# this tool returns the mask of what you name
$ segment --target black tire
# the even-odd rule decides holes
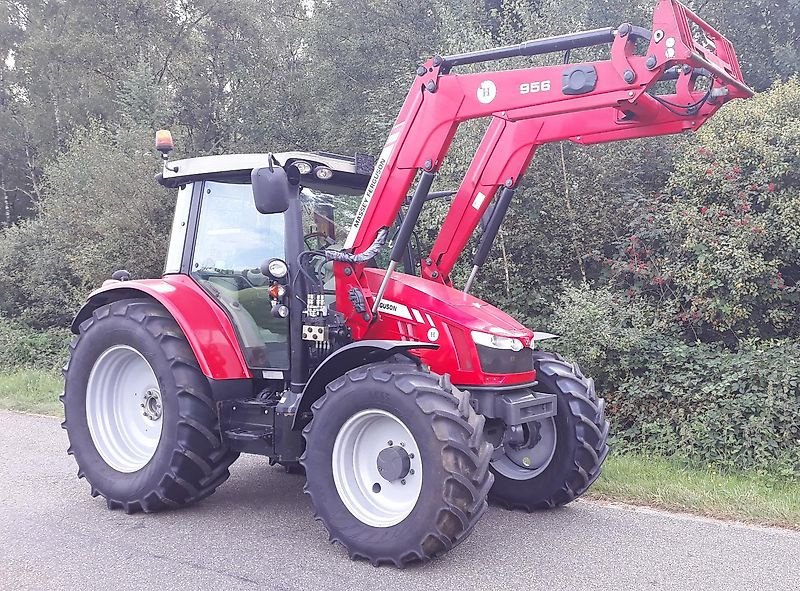
[[[298,462],[277,462],[277,464],[281,466],[287,474],[298,475],[304,475],[305,473],[302,465]]]
[[[452,387],[448,378],[433,374],[413,364],[383,362],[356,368],[328,385],[324,396],[313,405],[313,419],[304,430],[306,450],[301,460],[307,475],[305,492],[311,496],[316,519],[322,522],[330,534],[330,540],[344,546],[351,559],[367,559],[374,565],[391,564],[400,568],[414,562],[427,561],[447,551],[465,539],[488,507],[486,498],[493,479],[488,469],[492,448],[483,437],[484,418],[473,411],[467,395]],[[333,479],[332,455],[334,443],[341,427],[352,416],[364,409],[378,409],[392,413],[406,425],[416,441],[422,461],[422,482],[420,494],[410,514],[402,521],[389,527],[373,527],[357,519],[342,502]]]
[[[170,314],[157,303],[141,300],[123,300],[99,308],[80,325],[79,333],[71,343],[70,359],[64,369],[65,391],[61,399],[64,406],[65,420],[61,425],[67,431],[70,443],[68,451],[78,463],[78,476],[89,481],[92,496],[104,496],[109,509],[123,509],[126,513],[149,512],[185,505],[207,497],[229,477],[228,467],[239,456],[224,447],[218,430],[217,415],[210,388],[184,335]],[[90,373],[98,357],[109,348],[120,344],[127,345],[137,350],[151,366],[158,381],[163,409],[162,433],[153,456],[140,470],[129,473],[117,471],[105,462],[95,447],[86,419],[86,391]]]
[[[521,509],[530,511],[566,505],[584,493],[598,477],[609,450],[607,442],[609,425],[604,413],[604,401],[596,395],[593,380],[584,376],[576,364],[566,362],[558,355],[537,350],[534,354],[538,384],[537,389],[558,395],[557,414],[555,418],[556,436],[556,448],[548,466],[540,475],[528,480],[516,480],[505,476],[492,468],[495,480],[489,496],[490,501],[510,509]]]

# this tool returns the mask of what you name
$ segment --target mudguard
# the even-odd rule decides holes
[[[112,302],[124,299],[150,299],[158,302],[171,314],[182,330],[190,345],[205,376],[215,380],[241,379],[252,378],[252,374],[246,364],[233,326],[223,310],[190,278],[183,275],[167,275],[160,279],[154,279],[110,282],[91,293],[87,301],[77,314],[70,329],[77,335],[81,323],[91,316],[96,309]]]
[[[325,393],[325,385],[354,368],[367,364],[383,361],[397,354],[406,355],[412,360],[417,360],[409,351],[419,349],[438,349],[438,344],[410,341],[388,340],[365,340],[351,343],[339,349],[329,356],[318,366],[309,379],[302,393],[293,425],[293,430],[298,427],[297,418],[306,412],[310,411],[312,404]]]

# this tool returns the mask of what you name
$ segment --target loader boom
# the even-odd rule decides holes
[[[744,82],[733,47],[728,40],[676,0],[658,0],[652,30],[626,25],[525,42],[517,45],[430,59],[418,68],[416,78],[381,153],[345,246],[356,254],[368,248],[381,228],[392,225],[419,171],[420,179],[393,251],[401,252],[456,132],[461,122],[479,118],[491,118],[490,124],[458,190],[430,255],[423,258],[422,276],[450,286],[450,272],[499,188],[515,188],[540,145],[565,140],[590,144],[696,130],[728,100],[752,96],[752,91]],[[610,43],[610,60],[455,75],[452,68],[507,58],[565,51]],[[675,85],[667,94],[656,94],[658,83]],[[644,54],[636,53],[637,41],[649,44]],[[396,266],[391,264],[382,288]],[[374,307],[375,311],[382,295],[379,290]]]

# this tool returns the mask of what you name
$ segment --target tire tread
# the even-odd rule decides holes
[[[141,324],[158,343],[176,378],[178,415],[177,420],[177,440],[164,474],[152,488],[141,493],[139,498],[125,501],[109,497],[91,481],[90,485],[93,496],[103,496],[109,509],[121,509],[128,513],[143,511],[148,513],[181,506],[200,500],[212,494],[229,476],[229,467],[239,455],[225,448],[218,433],[216,409],[210,395],[204,392],[206,380],[182,331],[170,314],[159,304],[144,300],[121,300],[96,309],[79,327],[79,333],[70,342],[70,352],[77,350],[85,334],[93,330],[102,330],[102,322],[109,317],[127,317]],[[64,379],[68,382],[70,378],[70,361],[63,368]],[[61,425],[69,432],[69,426],[66,420]],[[67,453],[75,456],[71,445]],[[61,402],[66,405],[66,396],[62,395]]]
[[[571,435],[576,441],[576,448],[562,485],[545,498],[533,499],[529,502],[511,501],[494,491],[490,491],[489,497],[492,502],[513,510],[518,509],[530,512],[535,510],[548,509],[568,504],[583,494],[600,475],[603,463],[609,453],[608,438],[610,425],[604,414],[605,405],[604,400],[596,395],[593,379],[585,377],[578,365],[566,361],[557,354],[538,351],[535,354],[538,365],[537,372],[543,374],[554,381],[558,390],[558,395],[566,398],[569,411],[575,420],[575,429]]]
[[[307,450],[317,415],[324,412],[325,404],[334,404],[338,394],[349,385],[363,386],[364,380],[392,384],[398,396],[414,396],[418,408],[430,418],[431,428],[441,443],[442,463],[448,475],[445,479],[437,519],[413,546],[391,556],[354,549],[342,535],[333,531],[329,523],[316,512],[316,516],[328,530],[331,540],[342,545],[352,559],[362,558],[375,565],[390,564],[400,569],[415,562],[426,562],[451,549],[469,535],[487,508],[487,496],[494,479],[488,468],[492,447],[483,438],[483,417],[476,414],[469,402],[469,395],[453,387],[448,376],[439,376],[413,364],[383,362],[355,368],[329,384],[324,395],[311,406],[316,417],[303,429]],[[322,499],[315,499],[315,492],[307,484],[304,490],[310,497],[315,508]],[[303,453],[300,461],[308,472],[307,454]]]

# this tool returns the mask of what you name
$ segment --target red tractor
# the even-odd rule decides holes
[[[468,291],[486,258],[520,180],[539,145],[565,140],[588,144],[696,130],[729,99],[750,97],[729,40],[675,0],[659,0],[650,30],[628,24],[428,60],[420,68],[379,158],[339,156],[322,152],[213,156],[168,162],[171,138],[161,133],[156,140],[165,160],[159,183],[179,189],[164,275],[159,279],[130,281],[123,271],[92,294],[75,319],[63,401],[70,448],[94,495],[105,497],[108,508],[152,512],[204,499],[228,478],[228,468],[241,452],[260,454],[290,469],[304,470],[316,515],[351,556],[401,566],[443,554],[468,536],[486,509],[488,500],[528,511],[564,505],[583,494],[598,476],[607,453],[608,421],[591,379],[559,356],[537,350],[536,341],[543,337]],[[488,128],[459,188],[447,194],[430,190],[460,122],[488,117]],[[425,202],[450,197],[449,211],[431,252],[420,254],[412,237]],[[563,65],[455,75],[463,65],[564,51]],[[459,291],[450,278],[454,266],[482,219],[482,230],[468,283]],[[610,44],[610,59],[570,64],[570,50]],[[349,214],[353,228],[343,236],[333,218]]]

